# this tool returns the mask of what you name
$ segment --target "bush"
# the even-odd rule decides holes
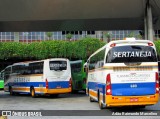
[[[95,51],[99,48],[106,44],[105,43],[97,39],[90,38],[88,37],[89,38],[84,38],[80,40],[72,42],[71,41],[57,40],[52,40],[39,42],[35,42],[28,44],[23,43],[15,42],[0,43],[0,59],[3,60],[11,59],[15,58],[20,59],[27,59],[29,60],[34,59],[38,59],[55,58],[59,58],[78,59],[85,59],[85,60]]]
[[[29,60],[35,59],[40,60],[38,59],[55,58],[59,58],[78,59],[82,59],[87,60],[88,57],[99,48],[105,45],[105,43],[97,39],[96,39],[88,37],[77,41],[73,41],[57,40],[51,40],[39,42],[34,42],[29,44],[16,42],[1,42],[0,45],[0,60],[16,59]],[[157,41],[154,41],[156,48],[158,56],[160,57],[160,40],[155,40]]]
[[[159,59],[160,57],[160,39],[155,41],[154,42],[156,49],[158,57]]]

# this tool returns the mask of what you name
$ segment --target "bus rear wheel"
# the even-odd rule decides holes
[[[10,96],[11,95],[15,94],[13,92],[13,91],[12,87],[9,87]]]
[[[35,90],[33,86],[30,90],[31,95],[34,99],[36,97]]]
[[[88,92],[89,100],[90,102],[94,102],[94,100],[90,95],[89,90],[88,88]]]
[[[94,100],[90,95],[89,98],[90,102],[94,102]]]
[[[98,98],[99,108],[102,109],[104,109],[104,107],[101,101],[100,95],[99,93]]]

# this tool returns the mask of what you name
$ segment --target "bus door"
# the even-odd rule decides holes
[[[155,50],[152,47],[148,46],[139,46],[131,45],[129,46],[118,46],[114,47],[108,52],[106,60],[106,63],[112,65],[113,72],[110,73],[107,77],[111,82],[111,91],[113,96],[130,96],[151,95],[156,93],[155,89],[156,71],[157,59]]]

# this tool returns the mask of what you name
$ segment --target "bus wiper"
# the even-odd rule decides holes
[[[130,46],[134,49],[138,49],[141,50],[143,48],[136,46]]]

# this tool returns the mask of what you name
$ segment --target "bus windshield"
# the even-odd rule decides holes
[[[67,68],[67,62],[65,61],[51,61],[49,62],[50,70],[66,70]]]
[[[157,62],[156,52],[155,51],[152,47],[148,46],[116,46],[118,47],[113,47],[108,53],[107,57],[106,58],[106,63],[126,63],[131,62],[129,63],[134,62]]]
[[[75,73],[81,72],[81,69],[82,65],[80,61],[79,63],[71,64],[71,71]]]

